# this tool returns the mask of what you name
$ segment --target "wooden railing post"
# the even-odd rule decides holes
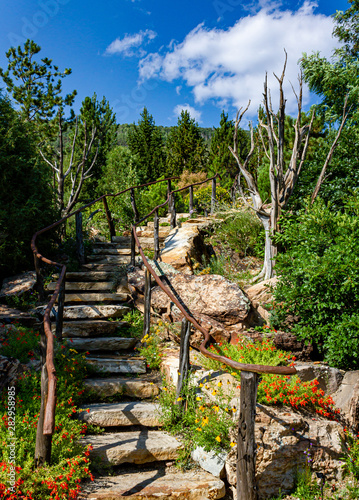
[[[60,342],[62,342],[63,316],[64,307],[65,301],[65,294],[66,280],[65,275],[64,277],[61,284],[57,301],[58,307],[57,306],[56,327],[56,339]]]
[[[46,363],[46,350],[47,342],[43,323],[40,330],[40,340],[41,362],[41,403],[39,417],[37,427],[35,451],[35,467],[40,467],[46,463],[50,464],[51,458],[52,435],[43,435],[43,429],[45,409],[47,400],[48,390],[48,377]]]
[[[258,490],[255,475],[256,450],[255,446],[255,425],[256,403],[258,380],[258,374],[251,372],[241,371],[240,406],[240,411],[238,433],[237,448],[238,452],[237,459],[237,500],[258,500]]]
[[[139,215],[138,210],[136,205],[135,196],[135,192],[133,188],[131,188],[130,193],[131,204],[134,214],[134,222],[137,223],[139,219]]]
[[[77,258],[80,265],[80,266],[84,264],[85,262],[85,254],[83,238],[82,223],[83,218],[82,217],[82,212],[78,212],[75,216],[76,222],[76,248]]]
[[[213,178],[212,181],[212,186],[211,203],[211,215],[213,215],[215,210],[216,196],[216,178]]]
[[[180,342],[179,368],[178,381],[176,389],[176,399],[180,396],[184,389],[184,385],[188,378],[188,374],[190,365],[189,354],[190,341],[191,331],[191,323],[185,318],[183,318],[181,327]]]
[[[136,224],[137,223],[139,219],[139,215],[135,199],[135,193],[133,188],[131,188],[130,193],[131,205],[133,210],[134,216],[134,224]],[[131,234],[131,266],[135,266],[135,249],[136,245],[133,232],[137,228],[133,226]]]
[[[190,186],[189,189],[189,211],[191,215],[193,211],[193,186]]]
[[[144,303],[144,318],[143,335],[149,335],[150,331],[151,306],[151,275],[148,269],[146,267],[145,276],[145,280]]]
[[[132,226],[131,233],[131,253],[130,264],[131,266],[135,266],[135,257],[136,243],[134,235],[134,231],[136,231],[136,226]]]
[[[41,301],[45,300],[46,294],[45,295],[44,283],[43,278],[41,272],[41,262],[39,258],[34,254],[34,262],[36,274],[36,291],[38,292],[40,301]]]
[[[110,238],[112,241],[112,237],[115,237],[116,235],[111,213],[108,206],[107,199],[105,196],[103,199],[104,208],[109,227],[110,234]]]
[[[175,197],[174,193],[171,193],[170,196],[169,204],[170,214],[170,225],[171,229],[175,228],[177,224],[176,221],[176,214],[175,201]]]
[[[154,260],[158,260],[160,256],[159,234],[159,221],[158,208],[155,212],[154,217]]]

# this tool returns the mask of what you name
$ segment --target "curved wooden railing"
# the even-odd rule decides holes
[[[51,327],[50,315],[56,301],[58,302],[56,337],[61,340],[62,336],[62,312],[64,304],[66,265],[51,260],[43,256],[38,250],[36,243],[38,236],[58,226],[71,217],[76,216],[89,207],[102,200],[103,202],[108,223],[111,237],[115,235],[115,231],[111,215],[107,203],[107,197],[116,197],[127,192],[131,192],[131,202],[134,214],[134,221],[131,233],[131,263],[135,265],[135,246],[137,246],[145,266],[156,282],[183,314],[184,318],[204,335],[204,339],[200,347],[200,351],[204,356],[218,361],[236,370],[257,373],[269,373],[283,375],[294,375],[296,371],[295,367],[279,366],[271,366],[244,364],[234,361],[229,358],[215,354],[207,350],[206,346],[210,338],[209,332],[199,324],[187,307],[175,296],[169,288],[165,286],[149,263],[142,249],[136,230],[139,225],[153,215],[155,219],[155,261],[159,256],[158,225],[158,212],[160,208],[168,205],[171,216],[171,226],[176,227],[175,193],[189,189],[189,211],[193,210],[193,187],[212,181],[211,211],[213,215],[216,201],[216,181],[219,175],[175,190],[171,190],[171,181],[178,178],[172,177],[128,188],[118,193],[104,195],[76,210],[49,226],[35,233],[32,238],[31,247],[34,255],[38,284],[40,290],[42,285],[40,266],[40,262],[54,266],[60,270],[59,277],[56,284],[54,292],[45,310],[43,323],[46,340],[46,366],[48,381],[42,380],[42,398],[43,416],[40,412],[38,427],[38,438],[41,434],[49,437],[54,433],[56,397],[56,372],[54,364],[54,342]],[[167,182],[167,199],[161,204],[157,206],[149,213],[140,219],[137,211],[134,194],[135,189],[147,187],[160,182]],[[157,229],[157,242],[156,239],[156,227]]]

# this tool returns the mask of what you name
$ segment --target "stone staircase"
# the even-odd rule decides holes
[[[79,498],[93,500],[135,499],[198,500],[222,498],[226,491],[222,481],[201,470],[182,472],[172,466],[182,445],[176,438],[160,430],[157,405],[150,401],[159,393],[161,379],[159,374],[147,373],[146,361],[133,350],[138,340],[121,336],[121,332],[128,325],[120,320],[131,309],[130,296],[122,266],[130,264],[130,237],[114,237],[112,242],[97,241],[93,245],[93,253],[79,272],[68,272],[66,278],[63,336],[74,350],[86,353],[86,359],[93,372],[85,381],[85,387],[93,404],[87,405],[89,410],[79,413],[78,418],[86,422],[100,426],[105,430],[102,434],[88,435],[83,439],[84,445],[92,444],[92,457],[104,465],[113,467],[112,475],[105,475],[83,485],[83,491]],[[141,247],[149,249],[153,248],[153,224],[139,231]],[[160,236],[161,246],[170,229],[166,225]],[[106,402],[109,398],[122,401],[113,403]],[[52,291],[56,283],[51,283],[48,287]]]

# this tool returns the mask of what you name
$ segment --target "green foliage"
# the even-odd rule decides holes
[[[35,498],[39,500],[64,499],[76,498],[81,489],[80,484],[81,479],[93,477],[89,469],[89,447],[84,448],[81,444],[81,438],[88,430],[98,432],[98,428],[82,423],[73,417],[78,410],[83,392],[83,379],[85,375],[85,356],[79,354],[74,350],[63,345],[56,352],[55,363],[58,381],[57,386],[57,400],[55,430],[52,441],[52,463],[39,468],[35,467],[34,459],[35,449],[36,431],[40,406],[40,372],[26,372],[21,376],[16,385],[16,418],[16,473],[15,493],[6,492],[6,485],[8,481],[10,464],[8,443],[8,420],[7,411],[8,399],[5,393],[0,402],[0,443],[2,443],[2,460],[0,464],[0,497],[9,500]]]
[[[357,484],[357,488],[359,489],[359,441],[359,433],[357,436],[353,436],[346,428],[344,429],[345,435],[345,442],[347,450],[347,454],[341,459],[345,462],[343,467],[346,474],[348,474],[354,478]]]
[[[335,26],[332,34],[337,37],[340,42],[344,43],[344,48],[346,55],[356,58],[358,58],[359,52],[359,32],[358,28],[359,24],[359,7],[358,0],[349,0],[350,7],[345,12],[341,11],[337,11],[335,18]],[[343,51],[342,47],[336,51]]]
[[[162,355],[160,345],[162,340],[158,337],[159,329],[152,327],[152,332],[150,335],[146,334],[141,340],[142,345],[138,350],[140,355],[146,359],[147,365],[150,369],[159,369],[161,362]]]
[[[316,482],[312,478],[312,472],[311,468],[307,465],[302,471],[298,472],[297,477],[297,483],[296,488],[294,494],[296,496],[301,500],[316,500],[320,492],[320,488]]]
[[[141,114],[141,118],[138,122],[138,125],[133,124],[128,131],[127,140],[129,148],[132,154],[137,156],[137,172],[140,184],[142,184],[157,180],[164,170],[165,160],[164,144],[161,134],[155,124],[153,117],[148,112],[146,106]]]
[[[197,123],[190,116],[189,112],[182,110],[180,117],[178,119],[177,127],[172,129],[166,143],[167,159],[167,165],[166,176],[179,176],[185,170],[192,172],[200,171],[205,169],[207,162],[207,153],[206,146]]]
[[[11,106],[8,100],[0,95],[0,197],[1,201],[0,212],[0,278],[8,274],[17,272],[29,266],[33,267],[33,258],[30,246],[32,235],[38,230],[50,224],[55,219],[55,213],[52,206],[52,196],[49,172],[46,166],[40,162],[37,156],[32,138],[33,128],[31,124],[23,123]],[[42,251],[46,248],[47,238],[41,237]]]
[[[210,185],[203,185],[193,193],[193,206],[196,211],[201,211],[205,210],[209,211],[211,207],[212,189],[211,183]],[[228,193],[223,187],[217,186],[216,189],[216,201],[217,207],[229,204],[231,201],[230,195]],[[189,193],[185,199],[185,205],[188,206],[189,204]]]
[[[128,326],[121,328],[121,335],[128,337],[135,338],[141,338],[143,334],[143,323],[144,325],[143,314],[137,310],[133,310],[128,313],[123,317],[121,321],[128,323]]]
[[[316,343],[323,354],[334,366],[353,369],[359,367],[355,343],[358,336],[358,320],[357,311],[359,296],[359,249],[358,245],[359,231],[358,211],[355,205],[344,213],[334,213],[330,205],[327,206],[319,199],[307,212],[301,211],[298,216],[288,214],[281,219],[282,234],[276,239],[286,251],[277,257],[276,268],[280,278],[275,291],[276,306],[275,311],[278,324],[282,325],[289,313],[300,318],[292,330],[302,339]]]
[[[11,47],[6,54],[8,61],[8,66],[7,70],[0,68],[0,74],[7,86],[7,90],[12,96],[15,101],[19,104],[22,117],[26,121],[36,120],[39,121],[52,119],[55,113],[55,107],[72,104],[77,91],[62,97],[62,79],[66,76],[71,74],[71,69],[66,69],[62,73],[56,65],[52,65],[52,60],[46,57],[36,62],[36,56],[41,52],[41,47],[33,41],[28,39],[25,43],[23,49],[20,45],[17,48]],[[54,78],[58,78],[57,82]]]
[[[25,327],[19,326],[16,324],[12,324],[7,327],[5,337],[2,341],[1,348],[1,355],[17,359],[22,363],[27,363],[30,359],[34,359],[35,353],[39,344],[39,332]]]

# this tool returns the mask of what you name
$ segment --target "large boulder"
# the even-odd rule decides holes
[[[209,329],[212,336],[217,340],[229,339],[230,335],[225,328],[235,325],[242,325],[245,323],[250,311],[250,302],[244,293],[237,284],[233,283],[221,276],[217,275],[200,275],[196,276],[190,275],[179,274],[175,276],[171,276],[171,287],[189,309],[205,328]],[[152,306],[155,311],[166,316],[173,321],[180,321],[183,316],[180,311],[161,288],[157,286],[152,291]]]
[[[335,404],[340,410],[342,418],[346,423],[355,433],[359,433],[359,371],[350,371],[346,372],[339,388],[332,396]]]
[[[269,308],[273,299],[273,291],[277,283],[278,277],[273,277],[273,278],[263,281],[254,285],[250,287],[245,290],[247,295],[251,302],[255,313],[253,318],[255,322],[269,324],[270,315]]]
[[[257,410],[255,428],[255,437],[257,446],[256,469],[256,477],[258,484],[259,498],[265,500],[273,497],[277,497],[279,493],[289,493],[294,487],[298,471],[309,465],[313,471],[324,474],[327,482],[341,480],[342,476],[341,458],[343,454],[342,444],[343,431],[341,425],[337,422],[315,417],[311,415],[305,416],[288,408],[267,407],[257,404]],[[237,452],[236,447],[230,451],[226,464],[227,478],[235,497],[236,483],[236,466]],[[232,433],[231,440],[236,441],[236,433]]]

